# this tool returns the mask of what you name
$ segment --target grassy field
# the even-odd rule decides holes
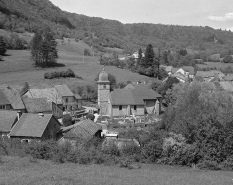
[[[4,61],[0,61],[0,87],[4,87],[9,84],[14,86],[19,87],[25,82],[29,83],[30,87],[45,87],[50,86],[47,84],[60,84],[65,83],[71,87],[78,85],[93,84],[96,77],[102,70],[103,66],[99,65],[99,56],[95,56],[83,57],[82,53],[85,47],[91,51],[90,47],[81,41],[77,42],[73,39],[64,39],[64,43],[62,45],[61,40],[58,40],[58,53],[59,57],[57,62],[66,66],[62,67],[50,68],[44,69],[36,68],[30,58],[30,51],[26,50],[7,50],[7,56],[4,56]],[[116,76],[118,82],[137,81],[139,80],[144,81],[149,81],[150,78],[131,72],[127,70],[117,68],[113,66],[106,66],[106,71]],[[74,79],[75,78],[67,79],[62,79],[48,80],[44,79],[44,72],[65,70],[69,68],[72,69],[77,75],[82,77],[84,80]]]
[[[191,168],[183,167],[175,167],[163,165],[149,165],[143,164],[141,168],[130,170],[116,166],[92,165],[82,165],[70,163],[60,164],[55,164],[49,161],[37,160],[36,162],[32,162],[27,158],[21,158],[3,157],[3,162],[0,166],[0,184],[3,185],[72,185],[142,185],[213,185],[232,185],[232,172],[216,171],[195,170]]]
[[[198,67],[204,68],[209,67],[216,67],[217,69],[226,68],[229,66],[233,67],[233,63],[228,63],[214,62],[205,62],[205,64],[198,64],[197,63]]]

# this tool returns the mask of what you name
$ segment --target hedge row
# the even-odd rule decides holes
[[[77,76],[74,72],[73,70],[69,69],[66,71],[59,71],[47,72],[44,74],[44,78],[47,79],[62,78],[71,78],[69,77],[73,78],[77,78],[82,79],[82,77]]]

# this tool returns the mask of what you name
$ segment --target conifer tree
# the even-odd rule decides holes
[[[57,43],[52,33],[49,29],[46,29],[42,32],[37,32],[33,38],[31,44],[31,55],[33,60],[34,60],[36,65],[45,67],[50,65],[56,62],[57,57],[58,59],[57,47],[56,49]]]
[[[0,36],[0,55],[3,55],[1,56],[5,55],[6,51],[7,51],[6,46],[6,44],[3,38],[3,36]]]
[[[146,48],[144,62],[140,65],[143,67],[146,69],[146,68],[153,67],[154,58],[154,54],[153,47],[150,43]]]

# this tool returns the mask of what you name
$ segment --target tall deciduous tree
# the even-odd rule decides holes
[[[42,32],[37,32],[33,38],[31,42],[31,54],[32,58],[35,62],[36,65],[45,67],[50,65],[56,62],[57,57],[58,59],[57,47],[56,49],[57,43],[52,33],[49,29],[46,29]]]
[[[4,40],[2,36],[0,36],[0,55],[2,55],[3,56],[6,52],[7,51],[6,46],[6,42],[5,44]]]

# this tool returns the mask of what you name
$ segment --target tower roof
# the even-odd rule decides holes
[[[98,82],[109,82],[108,75],[103,67],[103,71],[99,74],[99,78]]]

